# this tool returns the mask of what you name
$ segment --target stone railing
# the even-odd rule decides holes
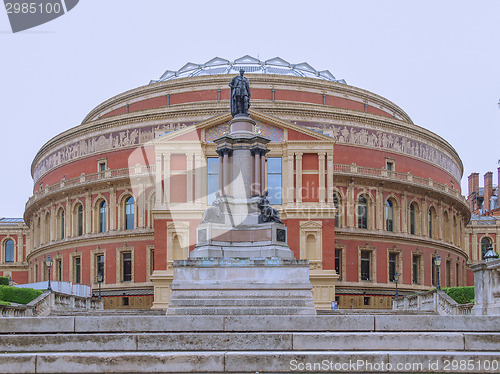
[[[443,184],[436,182],[431,178],[426,178],[415,176],[410,172],[404,173],[394,171],[390,171],[384,168],[379,169],[355,165],[356,163],[350,165],[338,164],[334,164],[334,169],[333,167],[334,174],[341,174],[350,175],[354,174],[364,176],[387,179],[417,185],[444,193],[460,200],[465,204],[467,204],[466,199],[460,194],[458,190],[451,188],[446,184]]]
[[[393,310],[411,310],[430,311],[435,312],[441,315],[470,315],[474,304],[459,304],[455,301],[443,291],[432,290],[427,292],[415,294],[393,300]]]
[[[55,292],[45,291],[44,293],[25,305],[0,306],[0,317],[40,317],[47,316],[52,312],[88,311],[103,310],[103,301],[98,299],[82,297]]]
[[[103,181],[108,182],[115,180],[131,177],[150,176],[154,177],[155,169],[154,165],[138,165],[134,167],[118,169],[108,170],[90,174],[85,174],[83,173],[77,177],[69,179],[63,179],[59,182],[50,186],[48,185],[44,186],[41,190],[36,191],[33,196],[30,197],[26,204],[27,207],[31,205],[38,200],[53,193],[90,183],[103,182]]]

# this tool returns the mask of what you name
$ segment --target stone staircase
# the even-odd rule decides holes
[[[306,316],[236,316],[128,315],[119,313],[115,315],[91,315],[12,318],[0,318],[0,373],[223,373],[350,372],[463,373],[498,372],[500,361],[500,318],[484,316],[386,315],[350,314]]]

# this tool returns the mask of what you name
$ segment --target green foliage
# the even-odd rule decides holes
[[[44,292],[41,290],[36,290],[28,288],[19,288],[10,286],[0,285],[0,300],[21,304],[26,304],[33,300]]]
[[[9,306],[12,305],[8,302],[0,300],[0,306],[3,305]]]
[[[0,276],[0,285],[9,285],[9,278],[7,277]]]
[[[458,303],[461,304],[474,303],[474,299],[475,295],[474,290],[474,286],[468,286],[466,287],[459,287],[443,288],[443,291]]]

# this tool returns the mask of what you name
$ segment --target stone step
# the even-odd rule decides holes
[[[426,315],[353,315],[285,316],[228,316],[216,315],[212,316],[204,315],[194,317],[169,315],[157,316],[115,315],[117,316],[72,316],[50,317],[0,317],[0,338],[5,334],[77,333],[136,332],[259,332],[363,332],[495,332],[500,332],[500,318],[496,316],[448,316]]]
[[[402,310],[380,309],[365,309],[367,310],[359,309],[338,309],[334,310],[330,309],[318,309],[317,312],[318,315],[438,315],[438,313],[433,311],[419,310]]]
[[[353,332],[335,333],[308,332],[238,333],[199,333],[195,332],[171,333],[101,333],[96,332],[76,334],[34,334],[0,335],[2,353],[25,352],[64,352],[149,351],[304,351],[455,351],[493,351],[500,352],[500,333],[468,333],[456,332],[414,333]]]
[[[364,373],[384,372],[399,373],[403,372],[418,373],[487,373],[498,372],[500,357],[499,352],[475,351],[466,352],[402,351],[319,351],[315,352],[305,351],[292,352],[288,351],[259,352],[251,351],[198,351],[182,352],[159,351],[155,352],[70,352],[66,353],[56,352],[23,353],[1,354],[0,372],[7,373],[151,373],[269,373],[339,372]]]
[[[113,316],[120,315],[143,316],[157,316],[166,314],[166,310],[154,309],[103,309],[105,310],[91,311],[53,311],[49,314],[52,316]]]
[[[198,307],[203,308],[213,306],[242,307],[272,307],[287,306],[291,307],[295,306],[299,307],[304,306],[314,307],[314,303],[312,300],[296,298],[280,299],[271,298],[261,299],[240,298],[236,299],[222,298],[224,299],[216,298],[189,299],[177,298],[172,298],[169,302],[169,308],[186,307]]]
[[[296,303],[291,305],[288,304],[275,306],[255,305],[219,305],[215,304],[211,305],[197,305],[195,304],[183,306],[171,305],[167,311],[167,315],[194,315],[198,316],[207,315],[219,315],[223,316],[240,315],[246,316],[253,315],[283,315],[287,316],[294,315],[311,315],[310,309],[314,308],[314,305],[299,305]]]

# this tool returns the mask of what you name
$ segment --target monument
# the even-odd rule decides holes
[[[213,203],[205,212],[202,221],[197,229],[197,243],[188,260],[178,260],[174,262],[174,277],[171,287],[172,291],[167,314],[316,314],[309,279],[309,261],[297,260],[287,244],[287,229],[280,219],[278,211],[270,205],[265,187],[265,167],[268,139],[261,135],[254,120],[247,114],[250,103],[250,90],[248,81],[242,69],[239,75],[231,80],[231,111],[233,118],[230,122],[230,131],[215,140],[219,157],[219,190]]]

